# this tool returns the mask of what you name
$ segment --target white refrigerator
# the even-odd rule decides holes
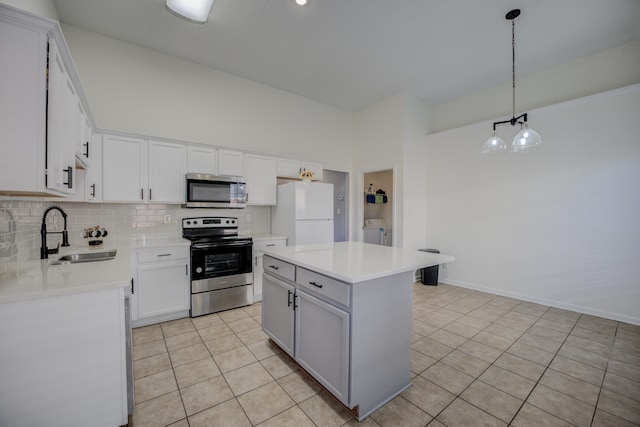
[[[297,181],[279,185],[277,191],[277,205],[271,208],[271,233],[287,236],[289,246],[297,245],[330,243],[334,242],[333,184],[325,183],[305,183]]]

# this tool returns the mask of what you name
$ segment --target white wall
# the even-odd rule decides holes
[[[561,65],[525,76],[519,76],[516,67],[516,112],[522,112],[618,88],[640,83],[640,42],[636,41],[598,52]],[[438,105],[435,111],[435,131],[442,131],[486,120],[496,120],[510,117],[512,113],[512,85],[510,79],[509,82]],[[505,64],[505,70],[510,70],[510,64]]]
[[[352,113],[184,60],[64,24],[63,31],[75,62],[97,126],[102,129],[216,145],[323,162],[325,168],[340,171],[351,171]]]
[[[363,208],[362,190],[364,187],[363,174],[367,172],[394,169],[393,193],[394,197],[393,212],[394,224],[390,224],[394,229],[395,246],[402,246],[402,236],[399,230],[398,216],[402,211],[402,183],[397,176],[399,170],[401,170],[403,157],[404,93],[386,99],[355,113],[354,119],[353,144],[353,169],[357,174],[352,191],[355,208],[351,211],[355,213],[352,239],[362,241],[362,231],[364,215]]]
[[[404,138],[403,165],[403,192],[402,227],[398,231],[403,232],[403,247],[409,249],[418,249],[429,247],[429,243],[425,241],[425,237],[427,224],[424,220],[427,204],[424,194],[425,183],[428,183],[425,161],[427,153],[424,141],[424,136],[432,131],[434,112],[433,107],[412,96],[406,96],[405,100],[404,117]]]
[[[35,14],[41,16],[49,18],[57,21],[59,18],[54,4],[52,0],[3,0],[0,2]]]
[[[480,148],[490,134],[491,122],[472,125],[427,136],[427,163],[427,241],[444,253],[454,255],[457,259],[441,272],[445,282],[640,324],[640,158],[640,85],[529,112],[530,124],[544,138],[540,150],[524,155],[480,155]],[[498,131],[504,140],[510,142],[514,131],[503,127]]]

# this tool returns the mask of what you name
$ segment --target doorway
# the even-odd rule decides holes
[[[349,174],[345,172],[333,171],[324,169],[322,182],[330,183],[334,185],[334,242],[348,241],[349,231]]]
[[[363,202],[363,227],[362,242],[377,244],[388,246],[393,246],[393,226],[394,222],[393,195],[394,182],[393,177],[393,168],[384,170],[368,172],[363,174],[363,191],[364,195]]]

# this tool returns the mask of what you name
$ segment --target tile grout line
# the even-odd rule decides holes
[[[499,419],[499,418],[483,409],[484,408],[480,408],[472,403],[468,402],[463,398],[460,396],[476,381],[478,381],[480,376],[485,372],[492,366],[494,366],[495,361],[494,359],[494,362],[490,363],[489,364],[474,380],[459,393],[458,393],[452,401],[448,404],[435,416],[434,416],[432,421],[437,419],[437,417],[441,415],[448,407],[452,405],[455,400],[459,398],[460,399],[476,408],[481,411],[498,420],[503,421]],[[498,318],[493,321],[490,322],[486,327],[482,329],[471,337],[466,339],[465,343],[472,340],[473,338],[481,332],[485,331],[488,327],[492,325],[503,316],[513,311],[513,309],[519,305],[521,304],[519,303],[506,313],[502,315]],[[494,298],[492,298],[475,308],[469,312],[464,314],[460,317],[466,316],[464,315],[469,315],[470,312],[478,309],[489,303],[499,296],[494,296]],[[438,329],[442,329],[446,326],[456,321],[458,319],[456,319],[444,325],[444,326],[440,328]],[[514,418],[515,418],[524,404],[525,400],[514,416]],[[454,303],[456,301],[452,301],[452,302],[445,305],[440,308],[445,308],[449,305]],[[461,350],[458,351],[460,351],[465,354],[466,354],[471,357],[476,357]],[[454,367],[450,366],[453,369],[464,374],[464,372],[460,371]],[[447,354],[447,355],[452,353],[454,351],[459,349],[455,347],[452,351]],[[441,362],[444,357],[446,357],[446,354],[445,356],[439,359],[436,363]],[[503,352],[502,350],[502,355],[506,353],[505,349]],[[443,362],[445,365],[449,366],[449,365]],[[494,387],[488,384],[487,384],[488,386],[492,387]],[[525,331],[520,336],[524,335]],[[484,320],[486,319],[482,319],[478,318],[480,320]],[[511,423],[507,423],[508,426]],[[488,346],[489,347],[493,348],[494,347]],[[529,326],[529,328],[527,330],[531,328]],[[484,382],[480,380],[480,381],[484,383]],[[438,422],[442,422],[440,421],[438,420]],[[498,390],[500,389],[495,388]],[[513,421],[513,417],[512,420],[510,421]],[[540,317],[537,318],[540,319]]]
[[[529,398],[540,382],[549,368],[551,364],[558,354],[560,350],[570,335],[573,330],[576,326],[580,318],[578,318],[573,326],[556,351],[553,357],[544,368],[544,369],[540,376],[533,386],[520,407],[516,413],[507,425],[511,425],[529,399]],[[556,418],[561,419],[561,418],[542,409],[543,408],[537,408],[540,410]],[[525,333],[531,329],[535,324],[530,326]],[[543,315],[549,312],[550,308],[543,314]],[[543,317],[540,315],[539,319]],[[535,406],[530,403],[530,405]]]
[[[595,419],[595,416],[598,409],[598,405],[604,386],[604,382],[606,378],[608,370],[609,363],[611,359],[611,351],[610,351],[607,358],[607,363],[605,367],[602,382],[598,394],[595,405],[595,409],[591,419],[590,426],[592,426]],[[610,346],[612,351],[614,346],[620,324],[618,321],[616,324],[616,331],[615,331],[613,344]],[[617,417],[617,415],[611,414],[613,415]],[[607,412],[609,411],[604,411]]]
[[[512,424],[514,420],[527,402],[533,391],[549,368],[554,359],[556,358],[560,350],[573,331],[578,325],[579,320],[582,318],[583,314],[579,314],[581,315],[576,320],[570,331],[569,331],[556,351],[553,357],[545,367],[544,365],[544,370],[536,382],[527,396],[522,402],[519,408],[509,422],[508,425]],[[460,393],[455,397],[461,399],[479,409],[497,419],[500,419],[471,403],[462,398],[461,396],[474,382],[479,380],[484,383],[484,382],[478,378],[492,366],[494,366],[495,360],[491,364],[476,377],[472,383],[468,386]],[[471,340],[476,336],[487,328],[494,324],[501,318],[505,315],[509,313],[514,312],[515,308],[523,302],[521,300],[520,303],[516,304],[513,308],[493,321],[488,325],[470,338],[467,339],[467,342]],[[530,316],[537,317],[538,320],[528,327],[525,331],[521,333],[519,339],[525,334],[541,319],[544,314],[548,313],[551,308],[552,307],[548,307],[546,311],[539,316],[532,315]],[[481,305],[477,307],[472,311],[476,310],[488,304],[496,298],[492,298]],[[506,354],[509,348],[511,348],[517,341],[517,340],[506,349],[507,350],[502,351],[502,355]],[[438,416],[452,404],[455,399],[453,401],[438,413]],[[539,408],[537,408],[548,414],[559,419],[562,419]],[[592,420],[595,415],[595,412],[598,406],[594,406],[594,411],[592,415]],[[453,304],[453,301],[439,308],[446,308],[448,305]],[[455,320],[446,324],[438,329],[443,329],[447,325],[454,322]],[[525,313],[521,313],[516,311],[516,313],[529,315],[531,314]],[[463,315],[470,315],[471,311]],[[602,389],[602,385],[600,386],[600,393]],[[445,356],[437,361],[441,361]],[[454,351],[458,348],[454,348],[453,352]],[[489,384],[486,385],[493,387]],[[468,355],[474,357],[476,356],[470,355]],[[459,370],[454,367],[450,367]],[[484,319],[479,318],[483,321]],[[566,395],[570,398],[571,396]],[[616,324],[619,325],[619,322]],[[461,351],[464,353],[464,351],[460,350]],[[446,364],[446,362],[445,365],[450,366]],[[503,390],[497,389],[501,391]],[[508,393],[506,394],[512,395]],[[606,369],[605,374],[606,376]]]

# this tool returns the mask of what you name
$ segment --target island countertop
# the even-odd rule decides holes
[[[265,254],[318,272],[348,283],[356,283],[454,261],[454,256],[430,253],[394,247],[383,246],[358,242],[338,242],[329,244],[288,246],[284,247],[269,247],[264,249]]]

